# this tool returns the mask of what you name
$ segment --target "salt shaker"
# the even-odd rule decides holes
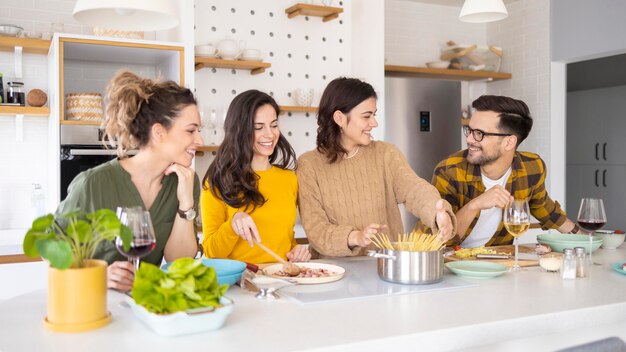
[[[585,255],[585,251],[583,247],[575,247],[574,249],[576,257],[576,277],[578,278],[582,278],[587,276],[586,271]]]
[[[576,259],[574,256],[574,252],[572,248],[567,248],[563,250],[564,256],[561,269],[561,273],[562,279],[576,279]]]

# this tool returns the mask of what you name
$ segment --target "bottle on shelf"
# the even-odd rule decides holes
[[[31,199],[32,215],[33,220],[41,216],[45,215],[45,193],[41,185],[37,183],[34,183],[31,195]]]

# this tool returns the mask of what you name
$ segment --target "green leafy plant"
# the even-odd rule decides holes
[[[115,213],[109,209],[102,209],[95,212],[88,214],[82,212],[74,211],[62,214],[56,218],[51,214],[40,217],[34,220],[23,241],[23,249],[25,254],[30,257],[42,257],[50,262],[50,266],[59,269],[66,269],[70,267],[84,267],[84,261],[92,258],[98,245],[103,241],[111,241],[120,236],[125,250],[129,250],[133,235],[129,228],[121,224]]]
[[[214,268],[203,265],[201,261],[190,258],[179,258],[170,265],[166,272],[151,264],[142,262],[136,274],[132,290],[132,295],[136,303],[145,307],[148,311],[159,314],[166,314],[201,307],[220,307],[220,299],[228,289],[229,285],[225,284],[219,286]]]

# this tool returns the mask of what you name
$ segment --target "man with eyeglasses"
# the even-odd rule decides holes
[[[528,200],[531,213],[541,224],[544,229],[553,228],[562,233],[576,233],[580,230],[566,215],[558,203],[549,197],[545,188],[546,166],[542,159],[536,154],[516,151],[519,145],[528,135],[533,122],[527,105],[522,101],[503,96],[483,95],[471,104],[475,110],[468,125],[463,127],[468,148],[458,152],[439,163],[435,169],[432,182],[440,192],[442,197],[450,203],[456,215],[458,234],[447,244],[471,247],[512,244],[513,238],[503,226],[502,211],[506,204],[514,199],[523,199]]]

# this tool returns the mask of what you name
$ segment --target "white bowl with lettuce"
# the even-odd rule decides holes
[[[156,266],[143,262],[136,275],[132,291],[133,298],[128,298],[128,302],[135,315],[145,324],[158,334],[165,336],[174,336],[214,330],[221,328],[234,308],[232,300],[223,296],[229,285],[219,285],[213,268],[202,265],[202,261],[189,258],[182,258],[173,262],[166,273]]]

